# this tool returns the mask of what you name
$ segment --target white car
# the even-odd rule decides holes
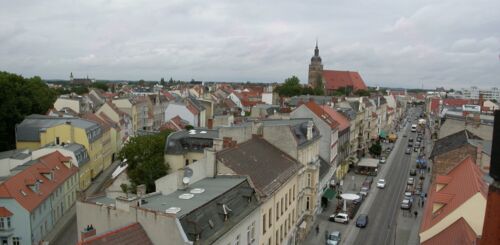
[[[379,179],[377,182],[377,187],[380,188],[385,188],[386,183],[385,180],[386,179]]]
[[[347,224],[349,220],[348,214],[346,213],[339,213],[334,216],[333,221],[339,223]]]

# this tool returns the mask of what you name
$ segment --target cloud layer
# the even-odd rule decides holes
[[[308,64],[313,51],[315,39],[319,38],[320,52],[326,69],[358,70],[370,86],[422,87],[432,88],[438,86],[461,88],[473,84],[483,87],[500,86],[500,14],[500,0],[426,0],[412,1],[380,0],[278,1],[152,0],[148,1],[104,0],[71,1],[63,0],[39,1],[17,0],[13,1],[2,1],[0,11],[0,69],[29,76],[39,75],[45,78],[67,78],[71,72],[80,77],[88,76],[101,79],[158,80],[162,77],[187,80],[192,78],[200,80],[274,82],[296,74],[306,82]]]

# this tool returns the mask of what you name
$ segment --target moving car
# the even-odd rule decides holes
[[[329,245],[335,245],[340,244],[341,239],[341,235],[340,231],[334,231],[330,233],[327,236],[326,244]]]
[[[368,215],[364,214],[360,214],[357,219],[356,222],[356,227],[365,228],[367,226],[368,220]]]
[[[405,152],[405,154],[411,154],[411,148],[407,148]]]
[[[411,209],[412,203],[409,199],[403,199],[401,203],[401,209]]]
[[[377,182],[377,187],[380,188],[385,188],[386,183],[385,180],[386,179],[379,179]]]
[[[333,216],[333,221],[339,223],[347,224],[349,222],[349,218],[347,213],[344,213],[340,212],[340,213],[330,216],[330,221],[332,221],[332,216]]]

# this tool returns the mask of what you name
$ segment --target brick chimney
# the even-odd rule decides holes
[[[483,230],[482,236],[480,244],[483,245],[487,245],[500,244],[500,173],[500,110],[495,110],[494,115],[494,124],[491,157],[489,175],[493,178],[493,182],[489,186]]]

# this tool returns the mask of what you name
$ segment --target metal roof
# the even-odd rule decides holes
[[[204,148],[213,146],[213,139],[218,138],[218,130],[200,129],[195,129],[187,131],[180,131],[172,133],[167,137],[165,147],[165,154],[182,154],[186,152],[193,151],[203,152]]]

